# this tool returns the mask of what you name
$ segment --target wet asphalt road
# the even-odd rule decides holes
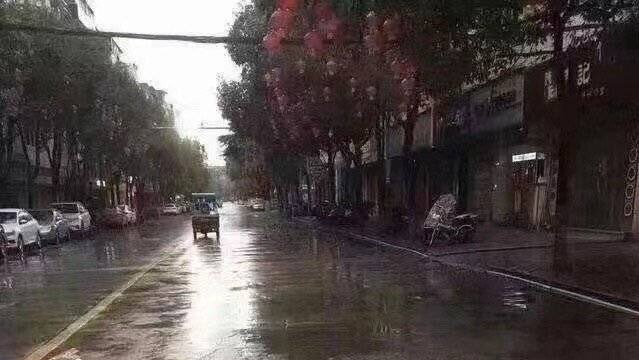
[[[35,252],[24,260],[11,257],[0,271],[0,359],[20,359],[36,345],[49,339],[148,264],[163,256],[167,257],[118,298],[109,308],[74,335],[59,350],[77,349],[80,359],[498,359],[636,359],[639,354],[639,318],[535,291],[515,283],[489,276],[447,269],[406,255],[357,244],[280,220],[275,213],[254,213],[228,205],[222,211],[222,236],[219,243],[206,238],[193,241],[187,217],[163,218],[159,223],[129,230],[100,233],[93,238]]]

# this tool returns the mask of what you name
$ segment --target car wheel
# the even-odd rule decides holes
[[[42,242],[41,238],[39,234],[37,234],[36,237],[35,244],[38,249],[41,249],[42,247]]]
[[[17,249],[20,255],[24,255],[25,250],[24,243],[22,235],[19,235],[18,239],[17,240]]]

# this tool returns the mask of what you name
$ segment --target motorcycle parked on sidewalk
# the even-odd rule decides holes
[[[424,224],[424,238],[430,248],[434,242],[440,242],[448,244],[453,243],[464,243],[471,242],[475,233],[478,220],[478,215],[467,213],[461,214],[457,214],[457,201],[453,194],[446,194],[439,197],[429,212]]]

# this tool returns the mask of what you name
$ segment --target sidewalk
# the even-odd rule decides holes
[[[364,235],[373,239],[418,251],[445,263],[461,265],[509,274],[576,292],[580,294],[611,302],[639,310],[639,243],[627,241],[594,242],[591,238],[573,239],[564,244],[556,243],[552,234],[495,226],[483,225],[479,228],[474,242],[469,244],[437,245],[429,249],[420,241],[412,241],[404,234],[387,234],[380,225],[368,224],[364,227],[346,226],[330,226],[334,230],[346,234]],[[307,225],[323,226],[316,219],[304,218],[299,220]]]

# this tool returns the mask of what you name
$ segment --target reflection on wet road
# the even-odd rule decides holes
[[[446,359],[634,359],[639,353],[639,319],[580,303],[535,292],[516,283],[462,271],[454,271],[404,255],[342,241],[333,236],[285,224],[273,214],[257,214],[233,207],[225,207],[222,216],[222,236],[219,243],[209,239],[183,240],[185,250],[175,253],[157,266],[126,292],[105,312],[69,340],[61,350],[76,348],[80,359]],[[122,261],[114,265],[122,268],[135,267],[135,262]],[[73,268],[80,277],[89,276],[81,268]],[[177,227],[189,236],[188,226]]]

